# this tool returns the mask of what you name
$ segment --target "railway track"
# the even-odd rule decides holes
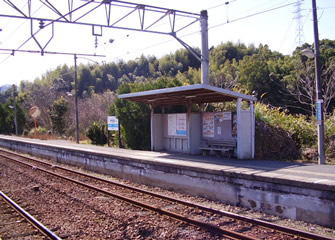
[[[28,239],[45,239],[60,240],[60,238],[32,216],[4,193],[0,191],[0,223],[0,239]]]
[[[210,208],[200,205],[167,196],[144,190],[95,176],[56,165],[30,157],[20,155],[12,152],[1,150],[0,156],[31,168],[82,186],[129,203],[138,207],[152,211],[203,229],[227,238],[236,239],[330,239],[321,236],[288,228],[262,221]]]

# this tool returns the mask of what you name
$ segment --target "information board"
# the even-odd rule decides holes
[[[109,131],[118,131],[119,129],[119,123],[118,118],[117,118],[114,116],[108,116],[107,120],[108,130]]]
[[[176,117],[176,121],[177,123],[176,128],[176,132],[178,136],[186,136],[187,131],[186,130],[187,125],[186,122],[186,114],[177,114]]]
[[[187,123],[186,114],[168,114],[168,135],[171,136],[186,136],[187,134]]]
[[[203,137],[214,137],[215,132],[214,131],[214,120],[215,114],[212,112],[205,112],[203,115],[203,127],[202,125],[203,133]]]

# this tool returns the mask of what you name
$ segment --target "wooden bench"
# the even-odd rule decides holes
[[[217,140],[219,139],[215,139],[211,140],[202,140],[200,148],[202,151],[203,156],[206,156],[210,151],[214,151],[216,154],[216,156],[220,156],[225,153],[228,153],[230,158],[232,156],[237,145],[237,141],[234,139],[228,139],[230,140],[225,139]]]

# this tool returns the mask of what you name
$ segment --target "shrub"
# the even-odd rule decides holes
[[[311,147],[315,145],[317,139],[316,124],[314,120],[308,121],[305,115],[290,115],[287,111],[280,108],[269,107],[269,106],[259,103],[256,104],[255,113],[256,121],[263,121],[274,127],[279,127],[288,132],[292,137],[295,142],[301,147]]]
[[[272,159],[279,160],[279,159],[288,160],[295,159],[299,157],[300,153],[296,143],[294,141],[289,133],[280,127],[274,127],[269,124],[259,120],[260,121],[256,121],[255,138],[256,143],[255,146],[255,157],[258,159],[264,159],[268,160]]]
[[[68,102],[63,98],[65,97],[61,97],[53,103],[50,110],[48,112],[49,115],[51,120],[54,132],[55,132],[61,135],[64,134],[66,127],[66,120],[65,115],[68,110]]]
[[[92,141],[92,144],[99,145],[103,145],[107,143],[107,138],[105,133],[106,125],[107,124],[99,122],[93,121],[87,130],[86,132],[86,136]]]

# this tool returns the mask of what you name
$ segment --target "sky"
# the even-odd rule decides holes
[[[208,10],[208,29],[209,48],[230,41],[235,43],[240,42],[249,45],[267,44],[271,50],[280,52],[284,54],[291,54],[300,43],[314,43],[312,8],[312,0],[301,1],[300,13],[296,4],[297,0],[208,0],[204,1],[196,0],[146,0],[136,0],[131,2],[200,14],[201,10]],[[45,51],[94,55],[102,55],[106,57],[94,57],[78,58],[78,63],[111,62],[134,60],[142,55],[153,55],[159,58],[184,47],[171,36],[167,35],[115,29],[110,28],[94,29],[100,36],[96,37],[92,35],[92,27],[88,26],[62,23],[54,23],[54,35],[48,44],[53,29],[49,26],[37,33],[36,38]],[[0,50],[0,86],[6,84],[18,84],[22,80],[32,81],[60,65],[66,64],[70,66],[74,65],[74,55],[39,54],[15,52],[14,57],[7,51]],[[32,39],[28,40],[31,35],[31,25],[29,20],[5,17],[2,15],[19,15],[4,2],[0,0],[0,49],[40,50],[38,44]],[[335,40],[335,0],[317,0],[318,14],[319,39],[328,39]],[[193,47],[201,48],[200,23],[196,22],[177,33],[177,37]],[[33,1],[32,13],[40,16],[51,17],[50,10],[39,1]],[[133,26],[139,23],[138,12],[123,20],[124,26]],[[64,0],[48,0],[65,13],[68,1]],[[115,19],[126,14],[129,10],[120,9],[111,11]],[[156,29],[168,29],[169,25],[167,17],[157,24]],[[18,0],[12,0],[22,11],[26,11],[27,7],[26,1]],[[188,19],[184,17],[176,17],[176,26],[182,26],[187,23]],[[158,16],[148,14],[144,16],[146,22],[153,22]],[[101,18],[101,12],[91,13],[92,21]],[[76,6],[84,4],[86,0],[74,0]],[[38,30],[38,22],[34,21],[32,31]]]

